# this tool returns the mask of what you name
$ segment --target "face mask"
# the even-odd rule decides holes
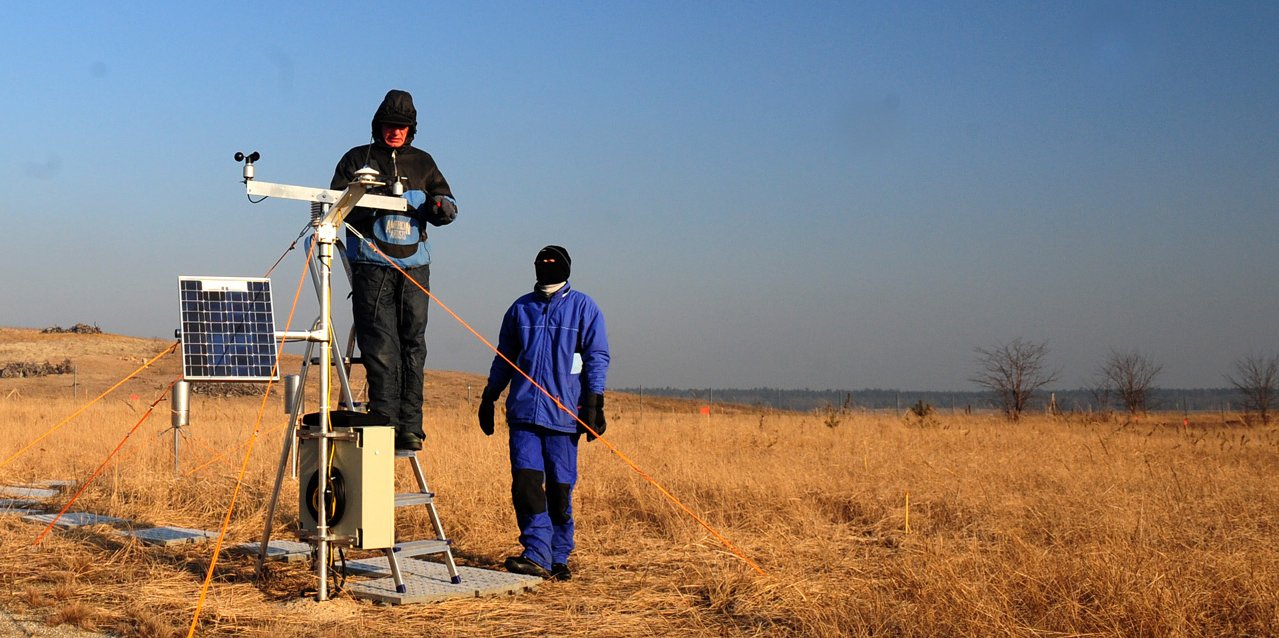
[[[569,278],[571,261],[566,250],[557,246],[547,246],[540,251],[534,262],[538,285],[549,285],[564,282]]]

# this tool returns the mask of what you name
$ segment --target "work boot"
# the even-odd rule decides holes
[[[422,450],[423,438],[413,433],[406,432],[404,433],[397,433],[395,437],[395,446],[396,450],[402,450],[417,451]]]
[[[551,579],[561,581],[569,581],[572,577],[572,573],[566,563],[553,563],[550,575]]]
[[[521,555],[522,556],[512,556],[505,559],[505,567],[509,572],[546,578],[550,576],[546,569],[534,562]]]

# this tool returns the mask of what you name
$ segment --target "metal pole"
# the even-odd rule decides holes
[[[321,286],[320,321],[321,344],[319,386],[319,437],[317,441],[317,464],[318,486],[316,535],[317,539],[317,600],[323,601],[328,599],[327,585],[329,550],[329,528],[327,524],[327,490],[329,483],[327,461],[329,454],[330,417],[329,394],[332,361],[331,336],[331,269],[337,229],[332,223],[324,223],[317,229],[316,236],[319,242]]]
[[[171,422],[173,433],[173,467],[175,475],[180,474],[179,453],[180,429],[189,424],[189,412],[190,382],[182,380],[174,384],[171,394]]]
[[[316,505],[316,527],[313,539],[316,544],[317,600],[322,601],[328,598],[327,580],[330,545],[334,540],[327,524],[327,492],[329,485],[328,459],[332,437],[330,402],[330,387],[334,356],[342,354],[335,352],[331,321],[332,309],[331,272],[338,231],[345,217],[358,202],[380,209],[405,211],[408,205],[402,197],[366,195],[367,187],[383,185],[377,181],[378,172],[367,166],[355,172],[356,179],[342,192],[258,182],[254,181],[252,162],[258,160],[258,153],[247,155],[237,154],[236,161],[245,161],[244,182],[248,194],[331,204],[327,211],[313,211],[314,239],[319,245],[320,276],[318,284],[321,316],[317,322],[317,329],[305,337],[308,342],[321,344],[320,363],[322,373],[319,379],[319,427],[310,435],[317,439],[316,475],[319,493]],[[347,403],[352,404],[344,367],[339,374]],[[323,213],[317,222],[315,212]]]

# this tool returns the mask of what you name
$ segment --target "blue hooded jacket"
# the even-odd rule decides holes
[[[592,298],[565,285],[549,297],[537,292],[528,293],[515,301],[505,314],[500,331],[497,349],[572,412],[566,413],[499,355],[494,357],[484,395],[495,399],[509,383],[511,388],[506,401],[508,423],[531,424],[562,432],[577,432],[576,416],[582,391],[603,394],[610,357],[603,314]]]

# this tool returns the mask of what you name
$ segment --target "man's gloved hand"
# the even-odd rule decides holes
[[[582,396],[578,415],[580,420],[588,426],[594,433],[585,429],[579,424],[578,429],[580,433],[585,433],[589,442],[595,440],[596,435],[604,435],[606,428],[606,421],[604,411],[604,395],[588,392]]]
[[[426,221],[435,226],[442,226],[451,223],[457,217],[457,207],[454,201],[449,197],[442,195],[438,195],[434,197],[432,202],[428,202],[422,210]]]
[[[482,395],[478,413],[478,418],[481,430],[487,436],[491,436],[495,430],[495,403],[497,396],[493,396],[486,390]]]

